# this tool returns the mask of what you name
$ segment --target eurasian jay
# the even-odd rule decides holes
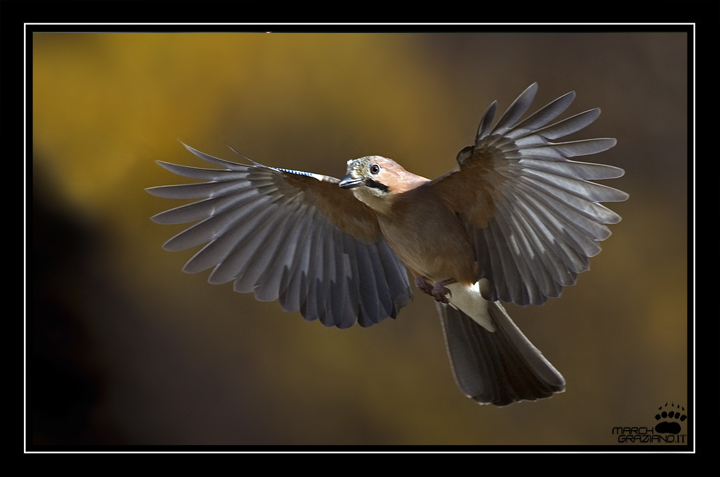
[[[340,180],[329,176],[265,166],[250,160],[251,165],[226,161],[185,146],[192,154],[223,169],[205,169],[157,162],[172,173],[208,182],[148,188],[148,192],[159,197],[202,200],[155,215],[152,219],[161,225],[201,221],[164,243],[164,249],[174,251],[205,244],[184,266],[184,272],[195,273],[214,267],[208,279],[213,285],[233,281],[235,292],[253,292],[259,301],[278,300],[286,312],[299,311],[306,320],[318,320],[326,326],[349,327],[358,322],[364,328],[396,315],[413,297],[406,270],[414,274],[416,287],[436,299],[454,376],[462,392],[479,403],[503,406],[519,401],[546,398],[565,390],[565,380],[514,324],[499,301],[539,305],[576,282],[577,274],[589,268],[589,258],[601,252],[598,243],[611,235],[606,225],[620,222],[620,216],[598,203],[627,200],[627,193],[589,181],[622,177],[624,170],[606,165],[573,161],[568,158],[602,152],[616,145],[616,139],[591,139],[566,142],[550,142],[582,129],[599,117],[600,109],[592,109],[547,126],[573,102],[574,92],[567,93],[518,123],[536,95],[537,84],[532,84],[515,100],[493,128],[496,101],[491,104],[480,122],[474,145],[463,148],[457,156],[458,168],[432,181],[407,171],[391,159],[372,155],[348,161],[346,175]]]

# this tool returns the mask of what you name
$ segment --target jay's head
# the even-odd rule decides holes
[[[346,174],[338,185],[342,188],[351,189],[357,199],[376,210],[381,211],[391,196],[404,192],[410,188],[415,186],[419,177],[407,171],[393,160],[379,156],[367,156],[361,158],[348,161]]]
[[[357,192],[364,191],[377,197],[382,197],[391,192],[391,188],[398,179],[398,173],[402,173],[406,172],[403,168],[393,161],[389,159],[379,156],[368,156],[348,161],[346,174],[339,184],[341,188],[353,189]]]

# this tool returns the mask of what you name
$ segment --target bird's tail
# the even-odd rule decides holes
[[[449,356],[454,375],[459,387],[465,394],[481,404],[491,403],[498,406],[505,406],[521,400],[535,400],[548,397],[565,390],[565,381],[561,374],[553,367],[522,333],[512,320],[499,302],[491,302],[489,306],[489,313],[495,326],[495,331],[491,332],[481,326],[465,313],[451,306],[438,303]]]

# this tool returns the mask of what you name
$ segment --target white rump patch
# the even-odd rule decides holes
[[[472,286],[467,286],[457,283],[450,284],[445,286],[451,291],[449,299],[452,306],[470,316],[474,321],[487,330],[491,332],[495,332],[495,327],[490,316],[488,307],[490,302],[484,299],[481,294],[479,288],[479,282],[475,282]]]

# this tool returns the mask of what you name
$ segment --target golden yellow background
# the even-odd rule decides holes
[[[687,406],[687,41],[684,33],[612,33],[320,34],[258,33],[35,33],[32,39],[32,303],[27,321],[31,341],[28,380],[33,443],[44,444],[486,445],[525,444],[611,445],[618,439],[610,434],[614,426],[653,426],[656,409],[669,401]],[[616,137],[618,146],[589,160],[623,167],[627,175],[606,184],[628,191],[630,200],[609,206],[623,217],[579,281],[542,307],[506,307],[519,327],[567,379],[567,391],[548,400],[502,408],[478,405],[461,395],[452,376],[434,303],[422,293],[394,319],[369,328],[331,329],[233,291],[231,284],[211,286],[205,273],[186,275],[180,269],[196,250],[168,253],[160,246],[184,227],[156,225],[148,217],[181,203],[148,195],[143,188],[184,181],[154,164],[156,160],[206,167],[177,141],[228,160],[241,161],[226,144],[264,164],[342,177],[346,160],[372,154],[387,156],[414,172],[432,178],[453,168],[456,153],[471,142],[484,109],[497,98],[501,112],[534,80],[541,86],[532,111],[572,89],[578,96],[564,117],[598,106],[604,111],[595,123],[571,138]]]

